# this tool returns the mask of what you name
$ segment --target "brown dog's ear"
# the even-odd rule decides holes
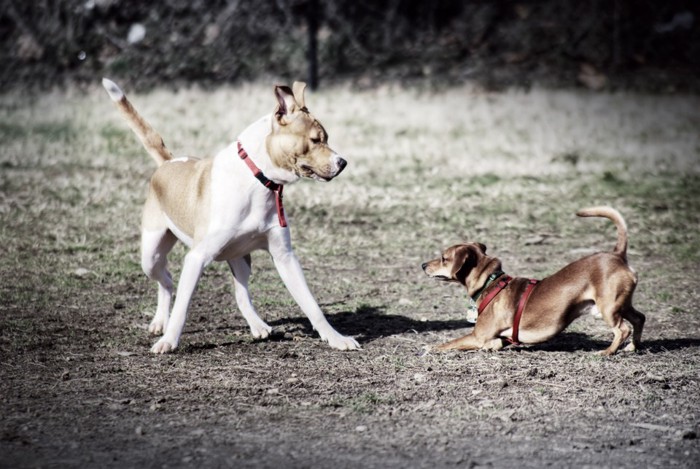
[[[468,246],[463,246],[454,253],[453,266],[454,272],[453,277],[461,283],[465,285],[466,279],[471,271],[476,265],[477,261],[477,257]]]
[[[275,116],[280,124],[286,124],[282,120],[283,117],[296,111],[297,109],[297,104],[292,90],[287,86],[275,86],[275,94],[278,101],[278,105],[275,111]]]
[[[306,82],[301,82],[295,81],[293,84],[293,95],[299,108],[303,110],[306,108],[305,102],[304,93],[306,86]]]

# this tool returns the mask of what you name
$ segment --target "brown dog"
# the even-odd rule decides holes
[[[640,345],[645,316],[632,306],[632,298],[637,282],[637,275],[628,264],[626,255],[628,238],[626,224],[620,213],[609,207],[593,207],[576,212],[581,217],[606,217],[615,223],[617,230],[617,243],[613,251],[596,253],[571,263],[556,273],[538,282],[524,278],[511,278],[501,271],[501,260],[486,255],[486,246],[479,243],[460,244],[447,248],[440,258],[424,263],[422,268],[430,277],[450,282],[457,282],[465,286],[469,294],[479,306],[479,317],[472,333],[438,346],[436,350],[498,350],[504,347],[504,342],[530,344],[543,342],[552,338],[580,316],[587,314],[602,316],[614,333],[613,343],[601,354],[613,355],[630,335],[630,330],[623,318],[633,325],[632,341],[624,350],[635,351]]]

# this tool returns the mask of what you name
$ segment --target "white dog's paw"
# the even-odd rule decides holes
[[[158,342],[155,343],[151,349],[152,353],[160,354],[169,353],[175,350],[177,344],[169,341],[162,337]]]
[[[353,337],[341,335],[334,331],[326,336],[323,335],[321,336],[322,340],[326,341],[333,348],[339,350],[357,350],[361,348],[359,344]]]
[[[166,322],[156,317],[151,322],[148,327],[148,332],[152,335],[162,335],[165,330],[166,326]]]
[[[254,338],[259,339],[266,339],[271,335],[272,328],[264,322],[260,321],[259,323],[249,324],[251,333]]]

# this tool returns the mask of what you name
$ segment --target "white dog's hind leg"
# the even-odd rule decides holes
[[[313,327],[319,334],[322,340],[328,342],[331,347],[341,350],[352,350],[361,348],[354,338],[339,334],[328,322],[308,287],[301,267],[291,248],[291,244],[288,228],[281,231],[274,230],[269,239],[269,249],[276,267],[287,289],[309,319]]]
[[[158,282],[158,296],[157,309],[148,329],[151,334],[162,334],[167,324],[168,320],[173,288],[173,283],[171,275],[167,268],[167,255],[178,239],[167,229],[155,231],[143,231],[141,238],[141,265],[144,272],[149,278]]]
[[[251,260],[249,254],[244,258],[240,258],[228,261],[229,266],[234,277],[235,297],[239,309],[249,325],[253,337],[264,339],[268,337],[271,331],[271,327],[262,320],[258,315],[252,303],[248,288],[248,280],[251,274]]]
[[[187,312],[190,302],[198,281],[205,266],[211,262],[211,258],[205,256],[196,250],[192,250],[185,256],[181,274],[178,283],[177,292],[175,302],[170,319],[167,324],[164,335],[150,350],[154,353],[167,353],[172,351],[177,347],[181,333],[185,323]]]

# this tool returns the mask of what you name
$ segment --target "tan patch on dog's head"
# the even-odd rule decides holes
[[[444,250],[439,258],[426,262],[422,266],[426,274],[432,278],[449,282],[458,282],[466,286],[467,278],[471,272],[478,264],[480,259],[484,257],[486,250],[486,246],[480,243],[466,243],[452,246]]]
[[[304,91],[306,86],[304,82],[294,82],[293,90],[286,86],[275,86],[275,92],[278,102],[272,121],[272,130],[266,141],[266,147],[273,163],[279,167],[293,172],[299,176],[327,181],[335,177],[344,169],[346,162],[335,153],[328,145],[328,136],[325,130],[318,120],[309,112],[305,105]]]

